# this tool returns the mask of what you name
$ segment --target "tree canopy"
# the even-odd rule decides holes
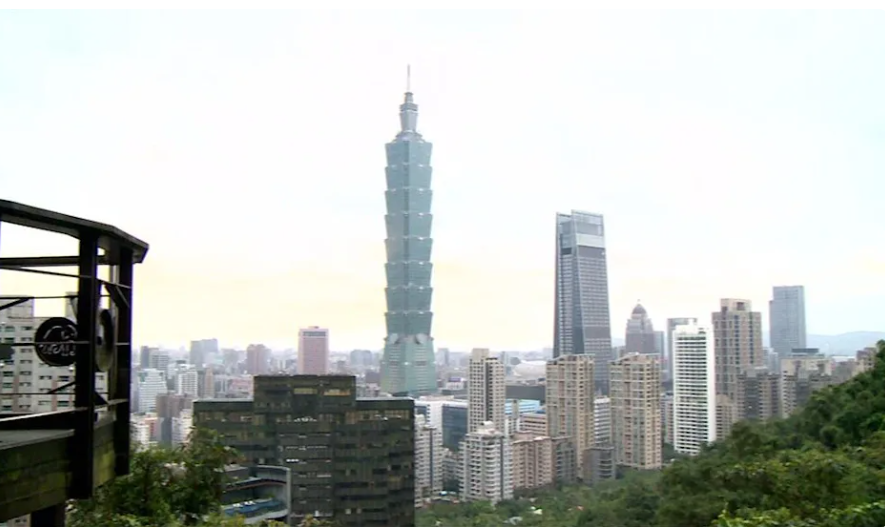
[[[223,446],[214,433],[208,430],[196,429],[185,446],[170,449],[155,447],[132,451],[130,475],[115,479],[98,489],[93,499],[74,502],[66,523],[71,527],[175,527],[188,526],[211,527],[245,527],[243,518],[223,515],[221,511],[221,499],[226,481],[225,466],[237,460],[238,454],[233,449]]]
[[[808,404],[790,418],[761,423],[738,423],[729,437],[703,449],[698,456],[678,460],[660,472],[638,474],[594,488],[574,487],[539,494],[533,498],[502,503],[495,507],[481,503],[434,505],[417,513],[417,527],[490,527],[515,516],[522,516],[519,526],[570,527],[873,527],[885,526],[885,341],[880,341],[874,368],[841,385],[828,387],[814,394]]]

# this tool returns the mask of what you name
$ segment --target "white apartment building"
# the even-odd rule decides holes
[[[196,369],[189,369],[187,370],[178,372],[176,379],[176,391],[178,395],[187,395],[195,398],[198,397],[199,383],[199,376]]]
[[[41,362],[33,346],[35,330],[47,318],[35,316],[34,300],[29,300],[21,304],[0,311],[0,344],[25,344],[21,346],[15,346],[10,360],[0,362],[0,412],[45,412],[61,410],[74,407],[74,395],[73,384],[63,388],[74,380],[73,366],[67,367],[53,367]],[[96,376],[96,391],[101,394],[107,394],[106,374],[99,372]],[[19,297],[0,297],[0,303],[5,299],[13,299]],[[47,392],[62,388],[59,392],[51,394]]]
[[[132,439],[135,444],[142,447],[147,447],[156,443],[153,439],[155,435],[155,430],[158,425],[158,417],[154,414],[149,414],[145,415],[133,415],[131,419]]]
[[[420,506],[426,501],[439,494],[443,488],[443,467],[444,451],[442,441],[442,428],[433,425],[422,415],[416,415],[415,420],[415,500],[416,506]]]
[[[427,417],[427,424],[437,427],[441,429],[443,424],[442,416],[444,407],[449,405],[462,406],[466,406],[468,402],[461,400],[457,400],[452,396],[429,395],[431,396],[421,396],[415,402],[416,408],[421,407],[425,408],[425,413]]]
[[[462,458],[462,465],[460,483],[460,498],[466,501],[488,501],[492,504],[513,498],[513,484],[512,449],[510,440],[502,432],[497,430],[493,422],[485,422],[477,430],[467,434],[461,444],[460,451]]]
[[[673,445],[676,451],[684,454],[693,455],[698,453],[702,445],[716,441],[716,380],[714,335],[711,328],[692,323],[674,328],[673,339],[674,378],[673,383]]]
[[[594,445],[604,445],[611,444],[613,440],[612,431],[611,397],[598,397],[594,399]]]
[[[158,394],[167,393],[166,373],[162,371],[154,369],[146,369],[138,372],[138,412],[143,413],[152,412],[156,411],[156,400]]]
[[[505,383],[504,366],[498,357],[491,357],[488,349],[474,349],[469,360],[468,379],[468,432],[476,431],[487,422],[492,422],[496,430],[506,434],[505,413]]]
[[[172,417],[172,436],[171,440],[173,445],[181,445],[186,444],[193,429],[193,414],[191,409],[185,409],[181,411],[180,417]]]

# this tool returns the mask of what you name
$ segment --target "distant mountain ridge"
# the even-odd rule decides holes
[[[885,340],[885,332],[869,331],[855,331],[836,335],[817,335],[809,334],[807,338],[807,343],[810,348],[818,348],[823,352],[828,354],[843,355],[848,354],[853,355],[859,350],[869,347],[874,347],[879,340]]]
[[[875,346],[879,340],[885,340],[885,332],[879,331],[855,331],[834,335],[808,334],[807,339],[808,348],[818,348],[823,353],[830,355],[854,355],[857,351],[867,347]],[[612,346],[624,346],[624,338],[613,337]],[[769,347],[769,332],[763,332],[763,343],[764,347]]]
[[[854,355],[857,351],[867,347],[874,347],[879,340],[885,340],[885,332],[867,331],[855,331],[834,335],[829,335],[807,334],[807,346],[810,348],[818,348],[823,353],[830,355]],[[769,332],[763,332],[763,345],[769,346]]]

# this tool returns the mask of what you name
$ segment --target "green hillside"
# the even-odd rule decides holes
[[[882,527],[885,523],[885,341],[879,341],[876,367],[844,384],[817,392],[804,409],[787,419],[761,424],[738,424],[729,438],[713,445],[694,458],[677,461],[662,472],[638,474],[596,489],[576,487],[541,494],[532,502],[526,499],[502,504],[495,509],[486,504],[437,505],[419,513],[417,527],[492,527],[518,515],[522,520],[514,523],[526,527]],[[543,511],[539,514],[531,510],[531,506]]]

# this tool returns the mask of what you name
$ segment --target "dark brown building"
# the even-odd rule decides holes
[[[304,516],[331,517],[342,527],[412,527],[414,523],[414,400],[405,398],[360,399],[356,397],[355,377],[350,376],[255,376],[254,400],[202,400],[194,403],[195,425],[218,431],[226,444],[239,450],[250,464],[284,466],[291,470],[291,524],[296,525]]]
[[[247,347],[246,354],[246,372],[252,375],[264,375],[270,373],[271,350],[262,344],[251,344]]]

